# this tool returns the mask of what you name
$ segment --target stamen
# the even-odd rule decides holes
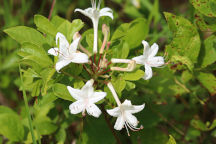
[[[126,121],[127,122],[125,122],[128,127],[133,131],[139,131],[143,129],[143,126],[141,124],[140,128],[136,128],[136,127],[130,124]]]
[[[127,131],[128,136],[130,136],[130,133],[129,132],[126,124],[124,124]]]

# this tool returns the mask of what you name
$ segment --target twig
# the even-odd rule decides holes
[[[108,126],[116,140],[117,144],[122,144],[119,138],[115,132],[115,130],[114,130],[112,125],[111,124],[108,118],[107,119],[107,115],[104,108],[104,105],[100,106],[102,107],[102,112],[104,116],[106,122]]]
[[[49,14],[48,18],[50,21],[52,14],[53,10],[56,2],[56,0],[53,0],[52,3],[52,4]]]

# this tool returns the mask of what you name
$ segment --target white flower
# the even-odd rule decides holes
[[[69,44],[67,40],[64,35],[59,32],[58,32],[56,36],[56,45],[60,44],[59,45],[59,48],[55,47],[48,50],[48,53],[55,56],[58,56],[58,61],[55,66],[58,73],[60,69],[72,62],[75,63],[87,63],[88,61],[88,56],[86,54],[79,52],[77,52],[77,48],[79,43],[80,37],[75,39],[69,46]]]
[[[140,105],[136,105],[138,106],[132,105],[130,100],[125,100],[121,105],[113,109],[109,110],[107,110],[108,114],[109,114],[114,117],[118,117],[117,118],[114,128],[117,130],[121,130],[124,126],[126,129],[129,136],[129,133],[128,128],[134,131],[137,131],[142,129],[144,127],[136,128],[137,124],[138,126],[138,121],[136,117],[133,115],[132,114],[139,112],[144,109],[145,105],[146,104]]]
[[[111,9],[107,7],[100,9],[100,6],[101,0],[99,0],[97,8],[96,6],[96,2],[95,0],[91,0],[92,6],[91,8],[88,8],[84,10],[80,9],[75,9],[75,12],[80,12],[91,19],[93,24],[94,32],[94,45],[93,52],[96,53],[97,53],[97,40],[98,26],[99,18],[103,16],[108,16],[113,19],[112,9],[111,11]]]
[[[77,114],[81,112],[82,112],[83,116],[85,114],[85,110],[86,110],[88,114],[93,116],[95,117],[99,117],[101,113],[101,110],[94,104],[97,102],[101,100],[106,96],[106,92],[94,92],[93,84],[95,80],[91,79],[83,86],[81,90],[72,88],[73,87],[67,86],[67,88],[72,97],[77,100],[76,102],[72,103],[69,107],[71,113],[73,114]]]
[[[150,67],[159,67],[163,65],[164,65],[164,58],[161,56],[154,56],[157,54],[159,47],[156,43],[155,43],[150,47],[148,43],[147,42],[143,40],[142,43],[144,47],[144,50],[143,55],[136,57],[133,58],[133,60],[135,60],[137,64],[141,64],[145,66],[145,74],[143,78],[146,80],[147,80],[151,78],[153,74],[152,73],[152,68]]]

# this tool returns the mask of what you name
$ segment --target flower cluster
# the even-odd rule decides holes
[[[104,75],[112,71],[120,71],[129,72],[134,70],[137,64],[144,65],[145,69],[145,74],[142,79],[149,80],[153,75],[152,71],[152,67],[159,67],[164,65],[164,58],[160,56],[156,56],[159,48],[157,44],[154,44],[150,47],[148,43],[144,40],[142,43],[144,47],[143,55],[135,57],[131,59],[121,59],[113,58],[109,61],[106,57],[106,53],[105,46],[108,50],[110,46],[110,42],[107,42],[107,36],[110,29],[105,25],[102,26],[102,30],[104,37],[103,43],[98,54],[98,28],[99,18],[103,16],[107,16],[113,19],[113,14],[111,8],[104,8],[100,9],[101,0],[99,1],[97,6],[95,0],[91,0],[93,6],[84,10],[80,9],[75,9],[75,12],[79,12],[90,18],[92,20],[94,32],[93,53],[92,54],[80,44],[81,35],[78,32],[74,35],[72,44],[69,43],[64,35],[60,33],[57,33],[56,38],[56,47],[49,50],[48,53],[59,58],[55,66],[57,72],[61,72],[61,69],[71,63],[85,64],[89,65],[90,69],[84,65],[83,65],[85,69],[89,74],[91,76],[91,80],[87,81],[85,85],[80,89],[76,89],[69,86],[67,88],[72,97],[77,101],[73,103],[69,107],[71,114],[76,114],[80,113],[84,116],[86,111],[90,115],[96,117],[100,117],[101,111],[95,103],[103,99],[107,95],[106,92],[102,92],[94,91],[94,83],[96,86],[99,77],[104,77],[104,82],[107,86],[111,92],[117,104],[117,107],[106,112],[112,116],[117,118],[114,128],[117,130],[120,130],[125,127],[129,136],[128,128],[134,131],[138,131],[144,127],[141,126],[137,129],[138,122],[137,118],[132,114],[139,112],[143,110],[146,104],[140,105],[132,105],[130,100],[125,100],[122,104],[110,80],[109,82],[110,75]],[[110,66],[111,64],[115,64],[118,63],[123,63],[128,64],[126,68]],[[96,62],[97,57],[98,61]]]

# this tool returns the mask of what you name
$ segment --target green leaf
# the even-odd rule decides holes
[[[5,106],[0,106],[0,115],[3,114],[8,113],[12,114],[16,114],[13,110]]]
[[[40,120],[42,121],[37,121],[35,124],[37,128],[37,129],[41,135],[49,135],[53,133],[57,130],[57,126],[50,121],[48,120]]]
[[[55,37],[57,33],[57,31],[54,25],[45,17],[41,15],[35,15],[34,18],[34,22],[40,31],[46,34],[49,34]]]
[[[197,77],[200,82],[212,95],[216,94],[216,77],[214,75],[210,73],[206,73],[200,72],[197,76]]]
[[[126,85],[125,89],[128,91],[132,91],[130,90],[135,89],[136,85],[133,83],[129,81],[126,81]]]
[[[209,31],[210,28],[214,33],[216,30],[216,21],[215,17],[208,17],[200,13],[201,12],[196,11],[195,14],[195,22],[198,27],[203,31]]]
[[[23,140],[24,138],[24,128],[20,119],[18,115],[10,112],[11,113],[8,113],[0,114],[0,134],[1,134],[7,138],[12,141],[18,142]]]
[[[124,73],[124,75],[122,76],[124,80],[135,81],[136,81],[143,77],[145,73],[143,72],[145,71],[140,70],[136,70],[136,71]]]
[[[125,32],[127,31],[130,25],[129,23],[123,23],[125,24],[121,24],[116,30],[112,36],[111,41],[114,41],[120,38],[125,36],[127,34]]]
[[[49,67],[53,65],[53,63],[51,59],[50,59],[48,55],[43,48],[34,44],[27,42],[25,44],[24,42],[21,48],[21,52],[20,50],[19,55],[23,57],[25,61],[26,60],[30,60],[38,64],[42,67]]]
[[[112,58],[115,58],[126,59],[129,53],[130,48],[127,42],[123,41],[122,40],[119,44],[113,47],[112,48]]]
[[[147,20],[144,18],[139,18],[135,20],[128,24],[123,24],[119,27],[117,29],[114,33],[112,37],[111,41],[114,41],[121,38],[126,41],[129,45],[130,49],[136,48],[137,46],[141,45],[142,39],[143,41],[146,37],[149,31],[149,26],[148,28]]]
[[[168,142],[165,144],[176,144],[176,142],[174,138],[173,139],[172,135],[169,135],[169,137],[170,137]]]
[[[71,101],[75,101],[75,100],[70,94],[68,91],[66,86],[62,84],[58,83],[56,83],[53,87],[53,91],[56,96],[62,99]]]
[[[191,4],[200,12],[205,15],[209,17],[216,17],[216,8],[215,10],[216,5],[216,1],[214,0],[190,0]]]
[[[184,18],[180,16],[176,16],[170,13],[165,12],[164,14],[166,18],[169,28],[172,32],[174,37],[172,41],[169,45],[166,46],[166,50],[169,55],[169,56],[174,57],[172,56],[177,56],[188,57],[186,58],[184,58],[182,62],[183,62],[184,65],[185,59],[189,58],[188,59],[193,63],[195,63],[197,62],[197,58],[199,54],[201,42],[200,41],[199,33],[197,31],[195,27],[191,22]],[[187,66],[191,68],[192,68],[191,64],[188,63]]]
[[[201,58],[199,59],[202,59],[201,67],[203,68],[215,62],[216,60],[216,36],[213,35],[209,37],[204,41],[204,49],[201,49]]]
[[[48,89],[49,89],[49,85],[48,87],[50,80],[51,80],[53,75],[55,74],[56,70],[55,68],[48,68],[44,70],[41,72],[41,74],[43,81],[43,89],[42,87],[43,90],[42,95],[45,95],[46,94]]]
[[[118,78],[112,77],[111,83],[112,81],[113,86],[117,93],[119,97],[121,97],[121,93],[124,89],[126,85],[126,81],[123,79],[124,78],[120,76],[116,77]]]
[[[58,27],[57,31],[60,32],[65,35],[68,41],[71,42],[74,34],[76,33],[74,32],[78,32],[84,25],[84,24],[81,20],[77,19],[76,19],[72,21],[72,23],[67,20],[66,20]]]
[[[52,24],[57,28],[64,22],[65,22],[65,19],[56,15],[57,16],[54,16],[51,20]]]
[[[136,48],[137,46],[141,45],[142,39],[143,41],[146,37],[149,31],[149,26],[148,28],[147,20],[144,18],[139,18],[131,22],[129,28],[126,32],[126,35],[124,39],[129,45],[130,49]]]
[[[207,121],[205,125],[201,120],[197,120],[193,119],[192,121],[191,119],[191,125],[195,128],[202,131],[209,131],[215,128],[216,126],[216,120],[213,121],[211,125],[210,125],[209,121],[208,123]]]
[[[17,27],[13,27],[5,30],[3,31],[8,34],[8,35],[19,43],[22,44],[26,42],[34,44],[38,46],[41,46],[46,42],[42,34],[36,30],[32,28],[24,26],[15,26]]]
[[[194,66],[191,60],[187,57],[177,55],[173,55],[171,59],[170,60],[175,63],[178,62],[182,63],[186,65],[190,71],[192,71],[194,67]]]

